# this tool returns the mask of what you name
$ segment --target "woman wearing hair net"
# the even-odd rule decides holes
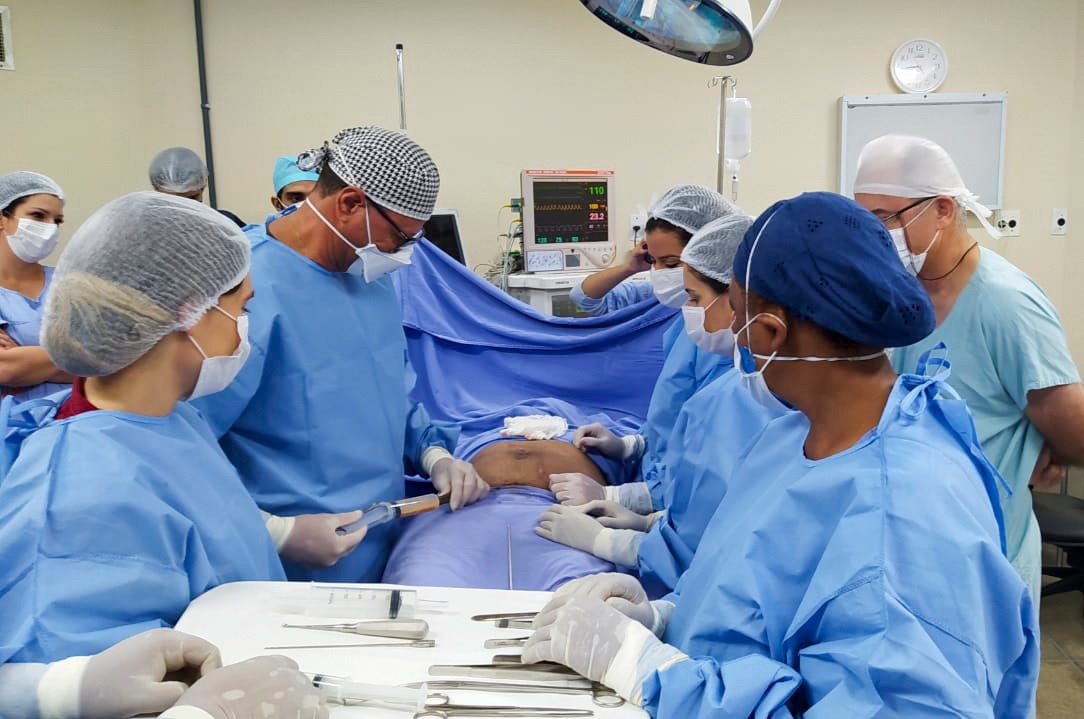
[[[1057,484],[1065,475],[1065,464],[1084,465],[1084,392],[1057,311],[1042,289],[1016,266],[971,238],[964,221],[968,210],[974,213],[993,237],[1000,236],[985,219],[990,213],[965,186],[958,170],[946,151],[928,139],[906,136],[884,136],[869,143],[860,154],[855,185],[856,200],[879,217],[891,233],[904,266],[919,279],[934,305],[938,325],[931,335],[894,352],[893,364],[898,372],[912,371],[923,352],[943,341],[954,368],[949,384],[960,393],[973,413],[980,443],[1012,490],[1001,493],[1006,529],[1007,556],[1032,590],[1037,605],[1041,588],[1041,535],[1033,512],[1029,484]]]
[[[664,364],[651,396],[646,419],[639,434],[619,437],[599,424],[586,425],[577,431],[574,442],[580,449],[592,449],[614,459],[621,459],[628,465],[629,475],[643,480],[605,488],[589,478],[578,474],[558,474],[551,477],[551,489],[562,503],[578,505],[595,499],[609,499],[637,512],[646,514],[661,506],[663,499],[662,480],[666,472],[663,460],[666,454],[666,443],[681,407],[695,392],[725,372],[730,366],[720,362],[719,356],[698,348],[684,331],[682,318],[678,318],[664,334]],[[655,297],[665,305],[679,309],[687,300],[681,263],[681,253],[694,233],[712,220],[740,212],[718,193],[699,185],[676,185],[669,190],[650,207],[645,241],[631,256],[626,267],[602,271],[586,279],[571,295],[579,306],[595,314],[602,314]],[[633,274],[651,268],[651,282],[622,282]]]
[[[73,237],[59,262],[43,320],[42,343],[57,365],[78,378],[69,393],[12,407],[10,398],[3,405],[6,426],[4,462],[0,472],[0,659],[21,662],[50,662],[73,655],[96,653],[138,632],[175,623],[192,599],[225,582],[285,578],[262,516],[203,419],[184,399],[215,393],[228,385],[248,356],[246,303],[251,296],[249,244],[241,232],[218,213],[194,201],[143,191],[114,200],[93,214]]]
[[[60,187],[51,179],[35,172],[20,171],[0,175],[0,310],[0,394],[16,396],[20,400],[36,399],[65,389],[72,378],[59,369],[39,346],[39,334],[44,303],[52,283],[53,268],[39,264],[56,249],[59,237],[59,225],[63,222],[64,196]]]
[[[690,563],[711,516],[731,481],[731,469],[744,448],[767,423],[787,411],[779,401],[766,406],[754,400],[742,385],[740,373],[733,372],[733,315],[728,296],[735,251],[753,220],[744,214],[731,214],[708,223],[696,233],[681,254],[688,303],[682,307],[684,330],[700,350],[718,356],[725,373],[696,392],[681,408],[668,438],[660,510],[644,517],[610,500],[594,500],[576,507],[555,506],[540,518],[539,534],[599,556],[626,568],[636,569],[649,597],[659,597],[671,592]]]
[[[967,408],[944,382],[949,365],[930,356],[919,374],[896,376],[883,348],[910,344],[927,335],[934,325],[934,310],[918,282],[903,269],[883,224],[851,200],[828,193],[810,193],[774,204],[753,225],[737,250],[729,296],[736,315],[735,370],[751,400],[773,406],[782,399],[797,409],[773,420],[745,447],[688,570],[668,597],[650,603],[641,585],[626,575],[599,575],[566,584],[535,620],[536,630],[523,649],[524,661],[556,660],[608,686],[657,717],[739,717],[1026,716],[1035,694],[1039,658],[1037,617],[1028,590],[1004,556],[996,486],[1000,479],[979,448]]]

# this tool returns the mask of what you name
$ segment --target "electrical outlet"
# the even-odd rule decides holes
[[[1006,237],[1016,237],[1020,236],[1021,213],[1017,210],[999,210],[997,217],[997,221],[994,226]]]
[[[629,223],[630,234],[634,243],[644,236],[646,222],[647,220],[646,215],[642,213],[631,213]]]
[[[1052,215],[1051,230],[1050,235],[1061,236],[1066,235],[1068,222],[1068,214],[1066,209],[1054,209]]]

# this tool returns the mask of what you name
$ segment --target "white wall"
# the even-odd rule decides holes
[[[616,216],[624,233],[629,212],[675,181],[714,183],[717,91],[707,86],[716,69],[694,65],[637,46],[588,17],[576,0],[411,0],[204,0],[209,74],[220,205],[255,221],[268,212],[273,157],[318,144],[342,127],[366,123],[397,127],[398,112],[393,45],[405,43],[409,133],[432,152],[444,175],[440,204],[461,210],[471,264],[489,262],[497,250],[497,208],[519,192],[518,172],[525,167],[602,167],[618,171]],[[1023,211],[1022,237],[991,243],[1043,284],[1064,315],[1074,348],[1084,352],[1084,289],[1074,270],[1084,251],[1084,0],[911,0],[786,0],[749,62],[732,69],[754,107],[754,153],[743,166],[741,204],[753,214],[784,195],[837,187],[838,97],[847,94],[893,92],[887,62],[895,46],[911,37],[930,36],[945,45],[951,65],[944,92],[1007,91],[1009,95],[1006,207]],[[190,0],[2,0],[13,7],[17,72],[0,74],[0,170],[28,167],[54,174],[70,192],[69,216],[77,221],[111,196],[144,186],[146,165],[160,147],[183,143],[202,153]],[[1071,208],[1071,234],[1061,239],[1048,235],[1052,208]],[[755,15],[768,0],[753,0]]]

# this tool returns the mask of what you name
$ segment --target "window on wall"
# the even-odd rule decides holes
[[[15,70],[12,45],[11,32],[10,7],[0,5],[0,70]]]

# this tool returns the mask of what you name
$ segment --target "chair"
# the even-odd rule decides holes
[[[1039,525],[1043,542],[1055,545],[1067,553],[1067,566],[1045,566],[1041,569],[1044,575],[1059,577],[1057,581],[1042,587],[1042,597],[1070,591],[1084,591],[1084,500],[1068,495],[1040,492],[1032,492],[1033,509]]]

